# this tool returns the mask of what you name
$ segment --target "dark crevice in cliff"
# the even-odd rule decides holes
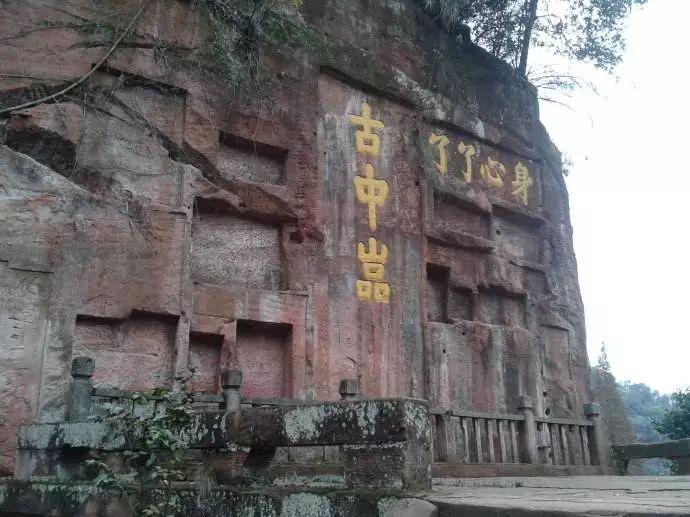
[[[54,84],[36,83],[23,87],[14,88],[6,90],[0,91],[0,111],[9,107],[16,106],[52,95],[62,90],[69,82],[59,82]],[[9,117],[8,113],[5,117]]]
[[[173,85],[143,76],[104,65],[99,68],[99,72],[117,77],[120,83],[120,87],[134,87],[138,86],[153,89],[163,94],[184,95],[188,94],[187,90]]]
[[[74,142],[53,131],[33,125],[27,117],[15,117],[10,120],[6,129],[6,145],[15,151],[28,156],[79,186],[84,188],[95,194],[102,195],[111,189],[114,183],[112,177],[105,176],[87,168],[79,167],[77,157],[77,147]]]

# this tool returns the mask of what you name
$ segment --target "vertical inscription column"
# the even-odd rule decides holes
[[[317,364],[316,376],[321,375],[320,364],[325,367],[330,398],[338,397],[338,381],[342,379],[357,380],[361,398],[396,396],[424,396],[420,285],[422,281],[423,247],[421,221],[420,157],[417,145],[416,119],[409,109],[382,97],[369,94],[326,75],[320,78],[320,96],[323,118],[318,134],[324,188],[320,210],[324,223],[324,266],[328,268],[328,284],[322,293],[328,296],[328,303],[316,306],[316,316],[324,318],[319,325],[317,354],[323,353],[328,360]]]
[[[368,240],[368,248],[362,241],[357,244],[357,256],[362,268],[363,279],[357,280],[356,285],[356,294],[360,301],[373,301],[377,303],[389,303],[391,293],[390,284],[386,281],[385,266],[388,260],[389,250],[385,244],[379,244],[376,238],[372,235]],[[378,230],[377,218],[377,209],[383,206],[389,195],[389,185],[385,180],[377,179],[374,165],[366,162],[363,172],[354,178],[354,183],[357,201],[367,206],[368,226],[373,234]],[[350,115],[351,124],[359,128],[355,132],[356,151],[367,158],[378,157],[381,149],[381,139],[378,132],[383,131],[385,127],[382,121],[371,118],[371,107],[366,103],[362,103],[361,115]]]

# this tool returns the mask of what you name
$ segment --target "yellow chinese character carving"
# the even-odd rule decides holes
[[[390,287],[388,283],[375,283],[374,286],[374,294],[373,292],[374,301],[381,303],[389,303],[390,299]]]
[[[362,242],[358,242],[357,253],[358,259],[362,264],[363,271],[365,280],[357,280],[356,285],[357,295],[360,300],[373,300],[380,303],[389,303],[390,297],[390,288],[389,284],[385,282],[385,264],[388,259],[388,246],[381,244],[379,251],[377,241],[374,237],[370,237],[368,243],[368,251],[366,245]]]
[[[432,145],[438,145],[439,155],[439,162],[434,162],[440,174],[443,175],[447,172],[447,158],[446,147],[449,143],[449,139],[444,135],[437,135],[432,132],[429,138],[429,143]]]
[[[388,259],[388,247],[384,244],[381,245],[380,253],[377,249],[377,241],[373,236],[368,239],[369,249],[367,252],[365,243],[361,242],[358,243],[357,252],[358,259],[363,263],[385,264]]]
[[[457,148],[461,155],[464,155],[466,164],[466,169],[463,175],[465,181],[471,184],[472,180],[472,157],[476,154],[476,150],[474,146],[470,145],[466,145],[461,141]]]
[[[369,280],[380,281],[384,280],[385,276],[385,268],[383,264],[374,263],[366,262],[362,264],[365,279]]]
[[[373,231],[377,229],[377,217],[376,208],[382,206],[387,197],[389,189],[386,180],[375,179],[373,166],[369,164],[365,164],[365,177],[357,176],[354,179],[357,201],[368,205],[369,228]]]
[[[369,301],[373,299],[375,302],[382,303],[390,303],[390,287],[388,283],[380,282],[373,283],[370,281],[356,280],[356,290],[358,298],[363,301]]]
[[[520,162],[518,162],[514,169],[515,173],[515,179],[512,183],[512,186],[516,189],[511,193],[520,199],[524,205],[528,205],[529,197],[529,189],[534,183],[526,166],[525,166]]]
[[[359,299],[363,301],[367,301],[372,299],[373,291],[373,285],[371,281],[356,280],[356,292]]]
[[[371,107],[366,103],[362,103],[362,115],[350,115],[350,122],[354,125],[363,127],[359,130],[356,130],[355,135],[357,152],[371,155],[378,156],[380,149],[380,136],[372,131],[375,130],[384,130],[384,125],[382,121],[371,118]]]
[[[488,157],[487,164],[482,164],[480,168],[480,174],[490,187],[499,188],[503,187],[504,184],[503,177],[506,173],[506,168],[500,161],[494,160],[490,157]]]

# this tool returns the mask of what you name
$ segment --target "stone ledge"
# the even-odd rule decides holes
[[[173,516],[204,515],[210,517],[244,517],[248,515],[260,515],[264,517],[306,517],[310,516],[329,517],[393,517],[409,516],[432,517],[433,505],[397,491],[311,489],[307,491],[280,489],[240,490],[228,487],[218,487],[201,490],[189,484],[178,484],[170,490],[154,489],[145,491],[140,500],[133,486],[129,496],[145,504],[155,502],[173,492],[181,500],[181,509]],[[29,516],[84,517],[96,515],[114,517],[133,517],[134,513],[117,490],[96,489],[92,484],[81,483],[63,484],[43,482],[0,481],[0,516],[22,515]],[[419,501],[419,505],[428,511],[424,514],[400,513],[390,514],[391,508],[410,507],[413,500]]]

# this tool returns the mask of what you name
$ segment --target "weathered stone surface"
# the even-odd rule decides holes
[[[236,517],[251,515],[259,517],[393,517],[414,516],[509,517],[517,515],[538,517],[599,515],[676,517],[690,514],[690,477],[610,477],[594,476],[570,478],[521,478],[437,480],[431,493],[418,500],[384,492],[312,492],[263,489],[262,491],[221,488],[205,488],[202,493],[189,488],[176,490],[184,506],[176,515],[194,515]],[[56,485],[51,483],[6,481],[0,483],[0,511],[12,515],[47,515],[85,517],[94,516],[131,517],[117,491],[98,490],[91,484]],[[144,493],[145,501],[154,501],[166,493],[152,490]],[[596,497],[583,497],[586,491],[596,491]]]
[[[438,509],[432,504],[426,501],[420,499],[404,498],[405,499],[387,500],[383,500],[378,503],[381,517],[438,517]]]
[[[243,397],[338,400],[341,379],[357,379],[359,397],[418,397],[440,406],[513,413],[516,395],[532,396],[536,416],[582,417],[581,404],[590,400],[584,324],[565,188],[558,155],[539,121],[535,88],[478,48],[447,35],[413,0],[303,1],[299,8],[286,5],[268,14],[251,58],[261,81],[260,93],[250,81],[229,87],[218,52],[211,52],[207,2],[152,0],[135,30],[94,75],[71,95],[10,114],[2,123],[0,150],[0,386],[0,473],[10,473],[16,428],[28,420],[59,421],[64,417],[70,361],[81,354],[96,359],[95,387],[145,390],[160,387],[218,393],[224,369],[243,370]],[[70,0],[59,8],[43,0],[5,1],[0,22],[0,108],[42,97],[81,77],[107,51],[109,30],[126,25],[140,3],[134,0]],[[369,155],[352,116],[363,116],[365,103],[382,126],[372,129],[381,147]],[[366,180],[367,164],[388,191],[370,207],[354,184]],[[371,237],[388,247],[384,265],[365,261]],[[365,274],[381,284],[377,296],[356,291]],[[445,168],[441,163],[437,135],[447,138]]]
[[[428,500],[438,506],[441,515],[509,517],[516,515],[527,515],[536,517],[602,515],[675,517],[673,516],[690,515],[690,477],[643,477],[583,476],[566,478],[512,478],[439,480]]]
[[[244,474],[244,485],[253,475],[276,476],[267,471],[278,447],[288,447],[288,460],[295,463],[323,463],[325,446],[341,446],[343,468],[334,472],[344,478],[344,486],[351,488],[371,488],[416,490],[429,488],[431,480],[430,425],[427,405],[421,401],[398,399],[376,400],[249,408],[231,413],[206,411],[194,415],[190,423],[176,427],[173,432],[181,439],[187,464],[198,463],[202,469],[228,471],[215,461],[214,454],[233,454],[239,451],[237,470],[248,469]],[[74,462],[83,465],[86,459],[111,455],[125,459],[128,451],[146,450],[144,423],[120,418],[110,418],[97,422],[92,421],[28,425],[21,428],[18,441],[19,450],[16,477],[22,480],[49,475],[60,477],[60,472],[68,471]],[[77,470],[73,477],[62,475],[70,480],[82,480],[89,477]],[[320,480],[313,475],[304,477],[305,483],[310,479]],[[199,459],[194,459],[195,454],[207,455]]]
[[[189,488],[174,489],[172,493],[180,498],[180,510],[167,514],[175,517],[187,515],[215,517],[244,517],[249,515],[260,517],[381,517],[390,515],[381,510],[379,500],[385,500],[388,506],[395,503],[396,495],[383,492],[358,494],[348,493],[313,493],[297,490],[289,492],[285,490],[234,490],[226,487],[200,490]],[[80,484],[62,485],[39,483],[0,482],[0,515],[50,515],[58,517],[135,517],[135,513],[117,491],[98,490],[91,485]],[[131,501],[139,501],[145,504],[166,500],[170,492],[149,489],[142,494],[133,494]]]

